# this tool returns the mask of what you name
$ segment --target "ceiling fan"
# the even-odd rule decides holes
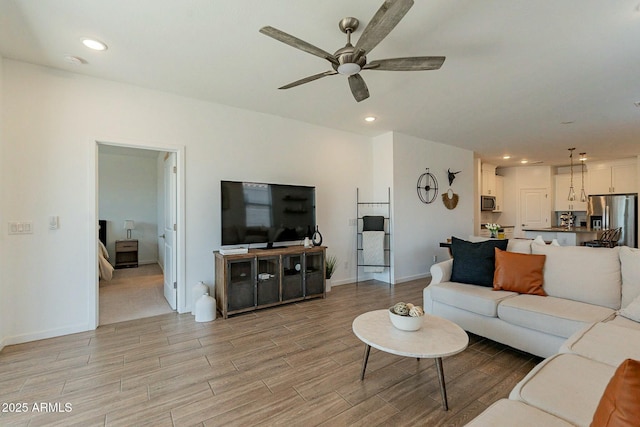
[[[436,70],[440,68],[445,60],[445,56],[427,56],[383,59],[367,62],[367,55],[391,32],[414,4],[414,0],[386,0],[373,17],[362,33],[355,46],[351,45],[351,34],[358,29],[359,23],[358,19],[351,17],[344,18],[339,23],[339,29],[347,35],[347,44],[332,54],[311,44],[275,28],[267,26],[260,29],[261,33],[296,48],[329,61],[333,69],[301,79],[281,87],[278,89],[288,89],[328,76],[338,74],[347,75],[350,88],[355,99],[359,102],[369,97],[369,92],[366,84],[360,74],[361,70],[406,71]]]

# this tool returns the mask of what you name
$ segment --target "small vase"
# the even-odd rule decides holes
[[[491,230],[490,235],[491,238],[496,238],[498,237],[497,232],[498,231],[495,231]]]
[[[321,233],[319,231],[318,226],[316,226],[315,231],[312,237],[312,242],[314,246],[319,246],[321,245],[323,240],[322,237]]]

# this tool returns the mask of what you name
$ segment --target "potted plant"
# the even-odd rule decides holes
[[[331,255],[326,257],[325,264],[325,269],[326,287],[326,291],[330,291],[331,289],[331,278],[333,274],[335,271],[337,264],[337,257],[333,255]]]

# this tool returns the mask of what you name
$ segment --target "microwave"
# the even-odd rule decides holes
[[[484,211],[494,211],[496,208],[496,200],[495,196],[488,196],[482,195],[481,198],[481,210]]]

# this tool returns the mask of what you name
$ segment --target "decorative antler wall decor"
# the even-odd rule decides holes
[[[460,173],[462,171],[452,172],[451,172],[449,168],[448,170],[448,175],[449,185],[451,186],[453,182],[456,177],[456,174]]]

